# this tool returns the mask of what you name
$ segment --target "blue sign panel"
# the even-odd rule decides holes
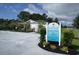
[[[59,38],[60,34],[60,27],[58,23],[52,22],[54,23],[50,23],[48,26],[47,33],[47,40],[49,41],[58,42],[59,43],[60,36]]]

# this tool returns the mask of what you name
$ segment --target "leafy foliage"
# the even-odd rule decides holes
[[[53,19],[49,17],[47,19],[48,24],[49,23],[53,22]]]
[[[79,29],[79,15],[74,19],[74,23],[73,24],[75,28]]]
[[[29,20],[30,14],[30,13],[25,11],[21,11],[17,16],[18,18],[24,21],[25,21]]]
[[[30,26],[30,22],[28,22],[30,21],[26,22],[25,27],[25,31],[28,32],[32,31]]]
[[[43,26],[41,26],[40,31],[40,39],[45,39],[46,32],[46,28]]]
[[[46,16],[47,18],[46,14],[41,15],[41,14],[34,13],[30,15],[30,19],[37,21],[42,20],[46,21]]]
[[[65,32],[64,33],[64,45],[69,47],[70,46],[71,46],[73,38],[74,38],[74,34],[72,30]]]
[[[68,47],[64,46],[61,48],[60,49],[60,50],[65,52],[68,53]]]
[[[27,21],[31,19],[38,22],[38,23],[43,25],[47,23],[45,22],[51,23],[53,20],[53,18],[49,17],[44,13],[44,14],[35,13],[31,14],[30,12],[26,11],[22,11],[17,15],[17,19],[5,19],[1,18],[0,21],[0,29],[3,30],[10,30],[23,31],[31,31],[30,26],[30,22],[29,24]],[[28,23],[25,24],[18,24],[21,23],[25,23],[26,22]],[[56,22],[58,22],[58,19],[56,19]],[[39,28],[43,29],[41,27],[41,26]]]
[[[58,20],[58,18],[55,18],[55,22],[58,23],[59,23]]]

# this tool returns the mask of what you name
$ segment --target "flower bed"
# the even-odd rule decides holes
[[[79,51],[78,53],[75,49],[66,47],[67,46],[58,46],[54,44],[47,44],[45,47],[39,43],[38,46],[39,44],[39,48],[40,47],[48,51],[49,51],[62,54],[73,55],[79,55]]]

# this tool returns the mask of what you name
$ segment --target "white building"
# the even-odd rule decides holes
[[[38,24],[39,26],[38,22],[34,21],[30,19],[31,20],[27,20],[30,22],[31,29],[36,32],[38,32]]]
[[[35,21],[30,19],[31,20],[27,20],[30,22],[31,29],[36,32],[38,32],[39,23]],[[44,25],[42,25],[46,28],[47,23]]]

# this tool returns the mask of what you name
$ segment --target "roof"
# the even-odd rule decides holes
[[[37,24],[39,23],[35,21],[30,19],[31,20],[27,20],[30,21],[31,24]]]

